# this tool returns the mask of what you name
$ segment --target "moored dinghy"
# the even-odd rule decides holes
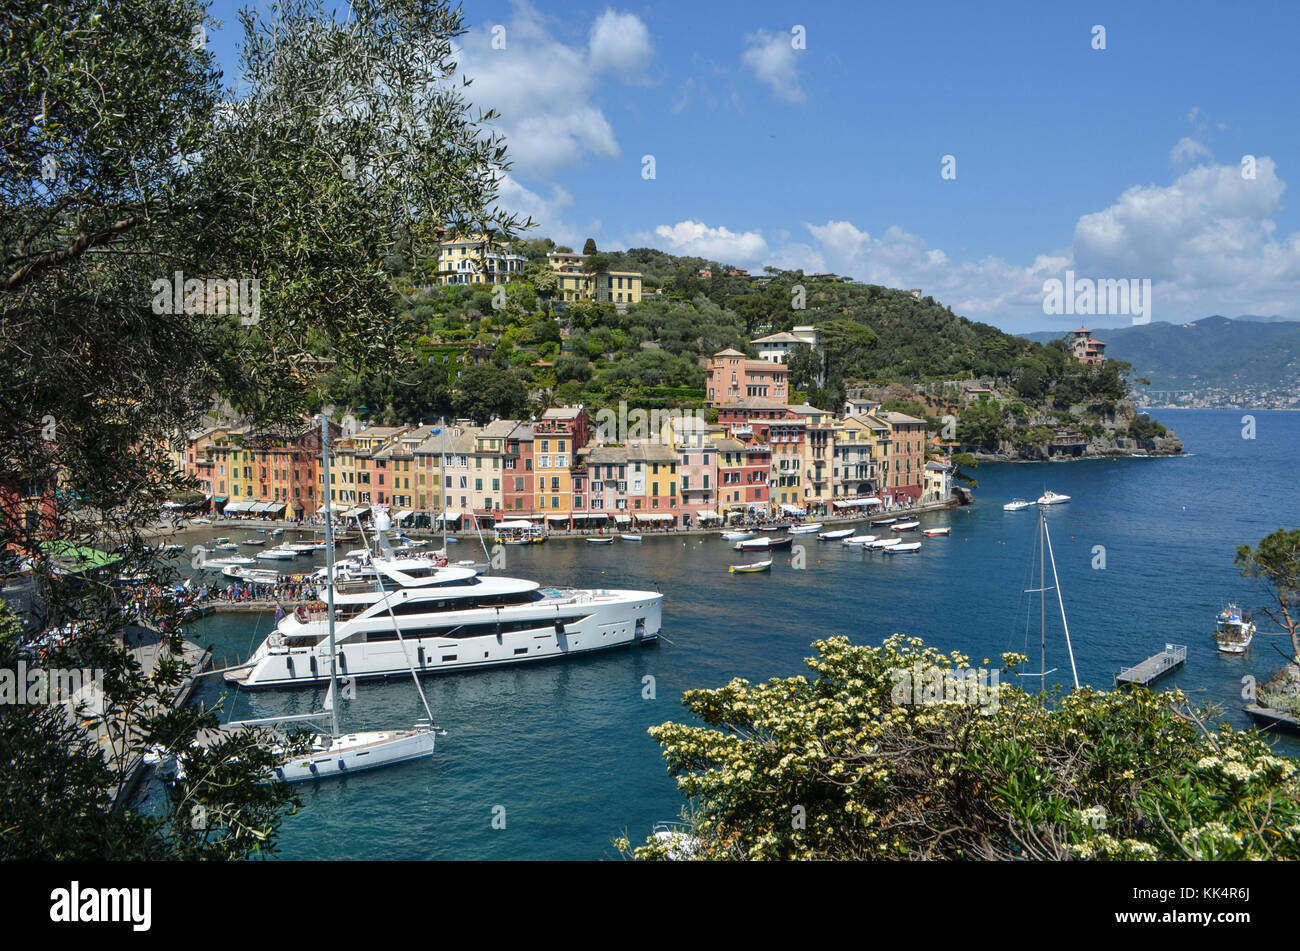
[[[769,570],[774,562],[770,559],[764,561],[745,565],[735,565],[729,566],[729,573],[755,573]]]
[[[846,539],[854,535],[855,529],[845,529],[820,532],[818,538],[824,540],[833,540]]]
[[[916,520],[909,520],[907,521],[901,521],[891,526],[891,530],[898,532],[912,531],[919,527],[920,522]]]
[[[923,530],[924,535],[932,537],[947,536],[951,535],[951,526],[946,526],[944,527],[932,528]]]
[[[920,550],[922,546],[920,542],[908,542],[889,546],[883,549],[887,553],[891,554],[906,553],[913,553]]]
[[[811,524],[796,526],[790,526],[787,530],[789,534],[796,535],[818,533],[823,527],[823,523],[813,523]]]

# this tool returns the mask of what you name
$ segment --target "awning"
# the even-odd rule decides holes
[[[241,513],[249,511],[254,503],[250,502],[236,501],[228,503],[224,508],[224,512],[228,514],[233,513]]]
[[[550,514],[546,517],[548,521],[559,521],[566,522],[570,520],[570,515],[566,514]]]
[[[505,530],[529,530],[534,528],[531,522],[519,520],[507,520],[500,523],[495,527]]]
[[[609,518],[609,515],[605,513],[589,513],[585,514],[574,514],[572,518],[582,520],[603,520]]]
[[[454,511],[448,511],[436,517],[437,521],[444,518],[448,521],[454,521],[461,518],[462,513]]]
[[[670,514],[648,513],[643,513],[636,516],[639,521],[668,521],[675,520],[675,516]]]
[[[806,511],[802,508],[791,504],[783,503],[780,507],[781,512],[785,514],[798,515],[805,515]]]
[[[286,503],[276,502],[256,502],[251,504],[247,510],[252,513],[263,514],[278,513],[283,511],[286,507]]]
[[[720,518],[717,512],[712,509],[702,509],[697,512],[698,517],[702,519],[716,519]]]
[[[415,513],[411,510],[404,509],[400,511],[393,517],[392,522],[395,524],[402,522],[411,517]]]
[[[630,516],[624,515],[615,515],[616,522],[623,524],[630,523],[632,520]]]

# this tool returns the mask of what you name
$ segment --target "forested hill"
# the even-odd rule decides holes
[[[1152,389],[1204,391],[1248,385],[1259,389],[1300,390],[1300,322],[1233,319],[1216,315],[1183,325],[1162,322],[1097,331],[1097,335],[1108,343],[1107,353],[1132,364],[1134,377],[1150,379]],[[1042,343],[1059,334],[1037,333],[1026,336]]]
[[[597,253],[602,269],[640,271],[644,276],[644,300],[619,313],[613,304],[558,302],[546,254],[558,247],[546,238],[517,241],[514,248],[528,258],[524,281],[507,285],[503,302],[482,286],[436,286],[432,278],[437,263],[429,260],[412,269],[399,289],[398,318],[408,324],[412,352],[359,379],[328,374],[322,382],[321,401],[368,408],[377,419],[415,419],[450,411],[474,416],[519,414],[549,404],[672,406],[700,405],[704,397],[704,361],[726,346],[754,353],[750,339],[808,324],[817,326],[823,341],[824,363],[804,348],[791,359],[792,386],[817,406],[836,406],[855,385],[981,378],[1010,385],[1023,400],[1039,402],[1069,377],[1071,398],[1114,400],[1127,394],[1120,365],[1106,371],[1103,379],[1081,371],[1059,344],[1043,345],[964,318],[931,297],[827,275],[768,269],[762,274],[746,275],[718,261],[676,256],[651,248]]]

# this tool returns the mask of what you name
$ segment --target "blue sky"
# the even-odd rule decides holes
[[[920,287],[963,315],[1014,330],[1057,329],[1072,318],[1044,315],[1043,282],[1072,270],[1078,278],[1152,280],[1151,320],[1187,321],[1213,313],[1300,315],[1300,220],[1286,193],[1300,138],[1294,52],[1300,6],[1280,3],[968,3],[818,5],[771,2],[552,3],[469,2],[460,60],[477,104],[497,107],[515,162],[504,203],[541,221],[537,232],[575,246],[591,235],[604,248],[643,246],[718,259],[757,271],[766,264],[831,271],[890,286]],[[211,11],[225,25],[210,32],[214,50],[233,78],[238,27],[233,4],[218,0]],[[1132,321],[1098,315],[1087,323],[1102,328]],[[944,155],[955,158],[956,178],[940,177]],[[504,28],[505,49],[492,48],[493,27]],[[1095,26],[1105,27],[1105,49],[1093,49]],[[645,155],[654,156],[655,178],[641,175]],[[1255,157],[1254,178],[1242,172],[1246,155]]]

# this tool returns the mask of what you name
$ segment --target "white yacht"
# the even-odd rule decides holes
[[[1062,504],[1070,501],[1071,496],[1056,493],[1048,489],[1036,502],[1040,505]]]
[[[1003,510],[1012,512],[1024,510],[1034,505],[1029,501],[1017,498],[1003,505]]]
[[[335,633],[340,675],[361,678],[401,675],[413,668],[422,675],[542,660],[657,640],[661,623],[662,594],[650,591],[543,589],[535,582],[505,577],[477,575],[473,568],[441,565],[426,557],[375,559],[368,565],[343,566],[334,585]],[[329,673],[328,613],[323,605],[312,605],[285,616],[244,666],[224,673],[227,680],[246,688],[323,682]],[[329,590],[322,586],[317,598],[327,602]]]
[[[297,557],[300,553],[284,547],[278,547],[260,552],[255,556],[257,559],[268,560],[291,560]]]

